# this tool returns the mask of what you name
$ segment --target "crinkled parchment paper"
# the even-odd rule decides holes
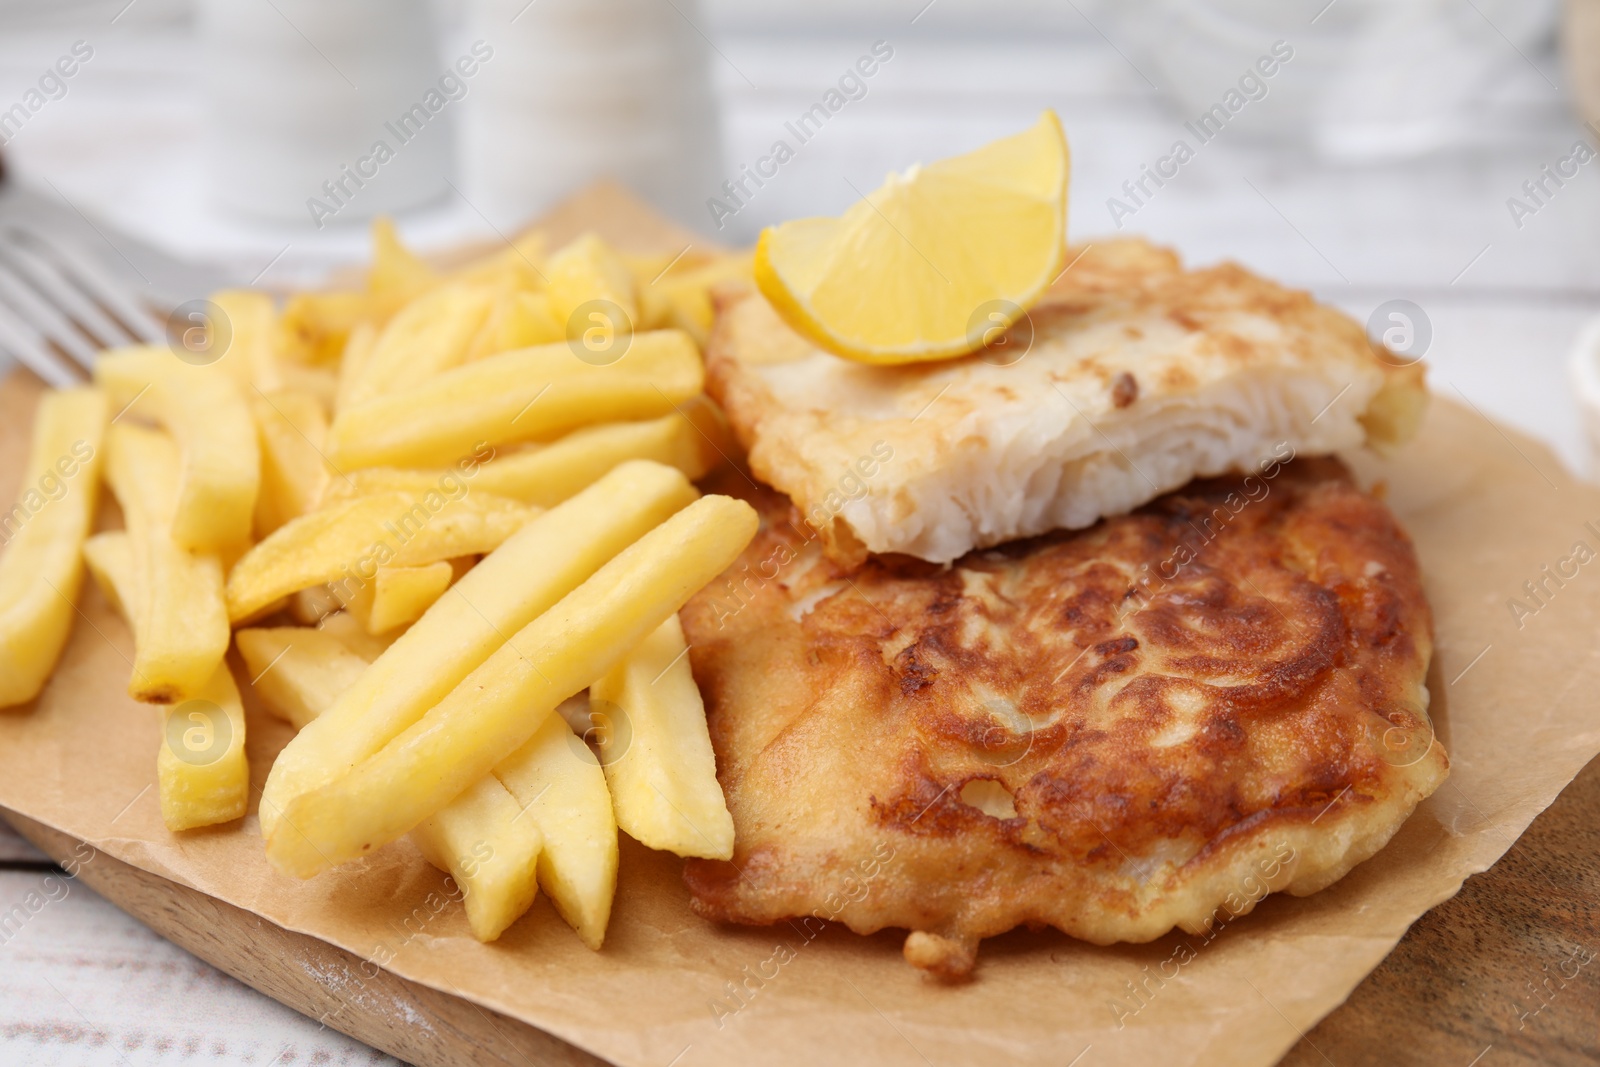
[[[1176,934],[1146,946],[1094,947],[1053,933],[1018,932],[983,944],[976,981],[954,987],[930,981],[904,963],[893,932],[863,939],[834,927],[808,939],[800,927],[718,928],[691,914],[676,858],[625,846],[616,909],[603,952],[585,950],[543,899],[496,944],[475,943],[458,906],[437,907],[444,880],[406,843],[305,883],[282,877],[267,864],[254,814],[239,825],[174,836],[163,828],[152,783],[159,737],[156,713],[126,698],[130,635],[93,589],[82,596],[82,618],[54,681],[35,705],[0,714],[0,804],[150,871],[357,953],[404,977],[497,1009],[616,1062],[632,1065],[999,1062],[1061,1066],[1092,1046],[1079,1063],[1267,1064],[1276,1060],[1380,961],[1417,917],[1494,862],[1600,748],[1600,679],[1595,653],[1600,627],[1600,562],[1574,563],[1577,541],[1600,553],[1600,493],[1570,479],[1546,449],[1447,401],[1437,401],[1419,439],[1393,460],[1351,456],[1363,484],[1384,483],[1389,502],[1415,540],[1437,621],[1437,653],[1430,679],[1437,734],[1451,756],[1452,775],[1381,853],[1328,890],[1306,899],[1271,897],[1208,941]],[[0,387],[0,499],[13,499],[37,388],[15,375]],[[252,705],[249,721],[253,784],[258,787],[289,730]],[[1536,602],[1523,587],[1528,580],[1545,586]]]

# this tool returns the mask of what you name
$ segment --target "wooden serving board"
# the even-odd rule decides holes
[[[1563,962],[1600,949],[1600,765],[1592,762],[1491,870],[1468,880],[1459,894],[1422,916],[1389,957],[1291,1049],[1283,1062],[1295,1065],[1365,1063],[1495,1065],[1507,1063],[1574,1064],[1600,1062],[1600,955],[1572,978],[1563,978]],[[101,853],[94,863],[79,866],[80,881],[178,945],[274,999],[345,1034],[422,1067],[465,1064],[597,1064],[606,1062],[538,1028],[379,969],[357,954],[275,924],[248,911]],[[542,223],[557,242],[605,218],[604,233],[632,236],[641,251],[684,248],[701,240],[673,229],[608,189],[596,189],[565,205]],[[58,861],[73,855],[78,839],[0,808],[17,830]],[[22,433],[20,420],[0,419],[0,442]],[[839,1022],[824,1015],[802,1030],[837,1030]],[[949,1060],[953,1045],[948,1044],[929,1061]],[[988,981],[1002,980],[1000,952]],[[1289,1017],[1263,1012],[1273,1027]],[[939,1009],[941,1021],[952,1017],[949,1003]],[[1089,1067],[1107,1050],[1080,1059]],[[873,1005],[875,1023],[890,1018]]]
[[[90,863],[79,864],[77,878],[107,900],[169,940],[231,976],[308,1017],[419,1067],[475,1067],[487,1064],[523,1067],[528,1064],[588,1067],[606,1062],[538,1029],[458,998],[377,970],[359,956],[309,936],[286,930],[244,910],[101,853]],[[2,808],[0,814],[16,831],[60,864],[77,855],[78,842],[70,836]],[[360,997],[343,997],[316,977],[360,974],[363,982]]]
[[[1383,1063],[1401,1065],[1460,1064],[1483,1052],[1483,1067],[1520,1064],[1576,1067],[1600,1062],[1600,957],[1564,982],[1560,966],[1577,949],[1600,953],[1600,763],[1591,763],[1492,869],[1467,881],[1458,895],[1427,913],[1342,1005],[1300,1040],[1282,1061],[1282,1067]],[[419,1067],[465,1067],[484,1064],[588,1066],[606,1062],[535,1027],[385,972],[367,982],[361,998],[342,999],[314,976],[373,971],[360,957],[309,936],[285,930],[250,913],[102,854],[78,874],[90,888],[164,937],[249,986],[320,1022]],[[0,809],[0,814],[22,835],[59,862],[72,855],[79,842],[44,825]],[[414,1024],[421,1016],[433,1031]]]

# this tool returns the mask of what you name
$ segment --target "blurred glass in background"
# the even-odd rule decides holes
[[[199,47],[205,59],[212,193],[219,204],[249,217],[316,226],[357,222],[430,204],[456,189],[497,227],[513,227],[598,178],[623,181],[667,213],[687,222],[720,168],[720,133],[708,66],[709,47],[692,26],[700,11],[692,0],[481,0],[449,5],[407,0],[199,0]]]
[[[1185,116],[1194,117],[1218,104],[1219,96],[1245,79],[1246,89],[1254,119],[1247,129],[1306,147],[1329,159],[1360,161],[1405,158],[1483,143],[1485,130],[1474,111],[1487,85],[1516,58],[1512,50],[1530,54],[1550,40],[1557,22],[1557,0],[1314,0],[1313,5],[1272,0],[1137,0],[1105,7],[1121,35]],[[1266,83],[1254,66],[1268,43],[1284,41],[1296,76]]]
[[[434,16],[427,0],[198,0],[199,50],[205,65],[207,159],[211,194],[219,205],[253,218],[321,227],[333,219],[354,223],[424,205],[445,195],[454,169],[455,146],[449,105],[463,81],[439,54]]]
[[[61,196],[179,254],[235,261],[251,276],[289,244],[275,271],[307,275],[364,254],[363,222],[378,214],[399,214],[409,236],[427,247],[508,231],[599,177],[617,178],[677,220],[725,241],[746,241],[776,218],[839,211],[855,195],[839,171],[848,159],[850,183],[877,183],[885,169],[973,147],[1001,123],[1022,124],[1044,105],[1061,108],[1081,152],[1074,178],[1075,204],[1097,203],[1201,115],[1245,101],[1218,157],[1301,169],[1336,166],[1364,176],[1414,160],[1455,167],[1453,154],[1543,157],[1572,143],[1545,146],[1550,100],[1568,89],[1600,99],[1596,0],[1568,0],[1567,75],[1553,61],[1558,0],[870,0],[55,0],[0,0],[0,110],[81,36],[94,54],[60,100],[49,102],[6,153],[18,178],[41,189],[46,175]],[[727,180],[769,148],[858,55],[880,38],[897,48],[895,66],[722,229],[706,211]],[[1279,41],[1286,55],[1270,78],[1258,66]],[[1113,113],[1161,122],[1167,130],[1111,122]]]
[[[600,177],[618,179],[681,223],[700,222],[700,201],[721,173],[721,133],[709,67],[712,52],[695,27],[703,17],[696,0],[471,0],[467,5],[467,38],[493,43],[494,59],[485,64],[465,105],[461,158],[463,189],[468,200],[499,226],[514,226]]]

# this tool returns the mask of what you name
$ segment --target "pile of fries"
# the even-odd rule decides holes
[[[304,879],[408,835],[430,861],[456,879],[474,936],[492,941],[529,908],[539,888],[589,947],[601,947],[616,885],[619,827],[647,846],[687,856],[730,858],[734,837],[677,613],[688,598],[732,563],[756,532],[755,511],[730,497],[700,496],[691,483],[725,458],[721,417],[704,397],[700,345],[711,322],[710,286],[749,271],[748,257],[626,257],[589,234],[547,255],[537,232],[462,268],[444,271],[410,253],[380,220],[364,288],[295,294],[282,304],[257,291],[221,292],[174,345],[104,352],[90,387],[50,392],[40,402],[22,500],[0,523],[0,706],[27,705],[44,687],[70,633],[85,568],[133,633],[129,696],[159,709],[161,729],[152,741],[162,816],[172,832],[242,820],[251,800],[243,698],[226,658],[232,644],[262,705],[298,730],[260,788],[259,823],[271,863]],[[122,526],[94,533],[101,476],[120,506]]]

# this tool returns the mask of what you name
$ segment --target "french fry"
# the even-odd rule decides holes
[[[559,250],[550,258],[546,270],[551,311],[558,323],[570,334],[570,319],[580,306],[591,300],[606,300],[619,307],[627,317],[627,323],[610,325],[631,330],[639,317],[633,276],[618,254],[594,233],[586,233]]]
[[[537,518],[474,567],[386,652],[330,712],[306,729],[281,752],[265,784],[261,806],[263,835],[271,837],[281,813],[297,796],[324,785],[373,754],[422,717],[517,631],[561,600],[624,549],[694,500],[697,494],[680,472],[655,463],[626,463],[577,496]]]
[[[132,543],[126,531],[114,530],[93,535],[84,544],[84,557],[91,575],[109,606],[121,616],[131,631],[137,621],[138,592]]]
[[[497,778],[486,776],[413,832],[413,839],[432,864],[449,873],[463,890],[469,922],[477,940],[493,941],[530,906],[537,892],[537,863],[542,843],[537,822],[518,805]],[[369,663],[324,631],[299,627],[239,630],[235,640],[267,708],[300,729],[331,707],[367,668]]]
[[[366,292],[328,291],[295,294],[286,300],[279,321],[280,344],[291,360],[301,364],[328,365],[338,361],[354,331],[364,324],[370,327],[384,318],[375,299]]]
[[[134,407],[136,412],[161,424],[174,437],[183,452],[182,482],[172,521],[172,535],[178,544],[193,551],[224,553],[238,550],[249,542],[260,478],[260,460],[254,422],[244,395],[228,368],[216,365],[197,367],[184,364],[166,349],[142,347],[104,354],[96,364],[95,377],[119,407]]]
[[[268,710],[300,730],[350,687],[368,667],[368,661],[349,649],[341,640],[326,631],[307,627],[277,627],[238,630],[234,638],[253,684]]]
[[[641,282],[639,286],[641,329],[676,328],[685,330],[704,348],[715,317],[711,294],[715,286],[725,281],[751,278],[753,257],[747,253],[720,257],[697,266],[681,263],[662,276]]]
[[[311,366],[288,362],[283,362],[279,368],[280,378],[283,384],[281,391],[300,393],[313,397],[322,408],[325,416],[330,415],[336,404],[339,379],[336,371],[327,367]]]
[[[227,599],[229,617],[236,621],[248,618],[275,600],[318,584],[339,583],[352,594],[383,565],[413,566],[492,550],[538,514],[537,509],[490,494],[464,493],[452,500],[437,489],[425,494],[387,492],[343,501],[288,522],[240,558],[228,576]]]
[[[352,407],[385,394],[422,385],[441,372],[464,361],[468,348],[482,327],[494,300],[495,292],[487,287],[457,283],[442,285],[412,300],[389,320],[348,387],[346,399]]]
[[[373,659],[398,638],[408,624],[414,621],[437,597],[415,609],[416,615],[378,631],[369,630],[370,620],[345,606],[335,593],[333,587],[324,585],[303,590],[289,598],[287,607],[291,616],[300,624],[325,628],[330,625],[339,625],[340,638],[357,654]],[[449,569],[448,585],[459,579],[477,560],[477,556],[464,556],[423,566],[432,567],[445,564]],[[359,638],[350,638],[347,634],[360,634]],[[394,568],[380,568],[381,573]]]
[[[362,290],[353,290],[300,293],[287,298],[280,320],[280,349],[289,361],[305,364],[333,365],[349,354],[348,341],[362,325],[377,331],[401,308],[439,283],[440,275],[428,264],[404,247],[390,219],[378,218],[371,224],[372,258]]]
[[[338,378],[334,406],[335,412],[350,405],[352,397],[377,340],[378,334],[377,328],[370,322],[363,322],[351,331],[339,363]]]
[[[248,798],[248,766],[245,755],[245,722],[241,700],[227,664],[219,661],[207,682],[191,698],[159,710],[163,737],[157,759],[157,782],[163,820],[170,830],[177,831],[231,821],[244,816]],[[95,535],[84,545],[84,554],[104,596],[131,624],[138,614],[139,583],[130,535],[119,531]]]
[[[442,560],[418,566],[380,566],[371,581],[364,583],[343,606],[360,621],[370,634],[380,634],[414,622],[446,591],[454,576],[454,569],[449,561]],[[342,590],[342,586],[334,585],[336,597]]]
[[[165,346],[151,345],[139,345],[104,351],[96,363],[94,374],[97,384],[109,394],[112,403],[120,408],[134,401],[147,389],[153,380],[175,370],[182,365],[172,351]]]
[[[456,280],[490,285],[498,289],[541,290],[549,279],[545,271],[545,239],[541,232],[529,230],[513,239],[510,245],[466,265],[452,276]]]
[[[119,530],[95,534],[87,539],[83,548],[83,557],[97,586],[108,603],[124,620],[131,630],[135,621],[134,609],[136,602],[133,587],[133,567],[132,548],[127,533]]]
[[[294,294],[286,301],[279,323],[281,349],[295,362],[327,365],[349,356],[349,341],[363,324],[376,332],[400,308],[438,283],[439,274],[402,245],[390,219],[375,219],[371,228],[373,258],[363,291],[331,291]],[[287,385],[304,388],[291,381]]]
[[[177,446],[164,434],[118,421],[107,430],[107,480],[122,507],[133,563],[132,606],[135,655],[129,693],[135,700],[171,705],[208,687],[226,651],[230,634],[224,602],[221,564],[214,556],[193,554],[176,544],[171,527],[179,491],[180,461]]]
[[[378,303],[387,307],[389,313],[430,289],[439,281],[438,272],[404,246],[391,219],[379,216],[371,225],[372,252],[373,258],[367,274],[367,291]]]
[[[517,290],[500,293],[482,327],[469,345],[465,361],[470,362],[504,351],[558,342],[564,338],[564,330],[551,311],[547,293]]]
[[[694,593],[731,564],[757,531],[755,509],[731,497],[709,496],[696,501],[640,538],[558,603],[517,632],[419,720],[340,777],[291,801],[268,839],[268,858],[282,872],[304,878],[361,856],[411,830],[485,774],[507,753],[526,743],[557,704],[606,672],[631,648],[683,606]]]
[[[363,624],[347,611],[336,611],[317,620],[315,628],[335,638],[354,654],[369,663],[374,662],[402,635],[403,631],[394,631],[384,634],[375,635],[368,632]]]
[[[524,746],[495,765],[493,774],[539,830],[544,846],[537,859],[538,881],[556,909],[591,950],[601,949],[616,887],[618,864],[617,827],[605,776],[592,752],[559,715],[548,715]]]
[[[226,318],[230,339],[226,350],[217,360],[215,366],[229,371],[247,395],[251,386],[261,392],[272,392],[284,387],[276,349],[279,330],[276,310],[271,296],[263,292],[244,290],[225,290],[212,294],[211,302]]]
[[[18,501],[8,512],[0,512],[0,535],[6,548],[0,555],[0,708],[25,703],[38,695],[59,659],[71,629],[83,574],[82,548],[92,523],[99,492],[104,434],[110,412],[107,396],[97,389],[74,389],[47,393],[39,404],[33,428],[31,450]]]
[[[245,721],[241,698],[228,666],[219,662],[208,682],[190,699],[161,710],[163,740],[157,757],[157,776],[162,818],[169,830],[178,831],[233,821],[246,815],[249,790],[249,770],[245,752]]]
[[[183,475],[171,530],[176,543],[195,552],[233,552],[249,542],[260,473],[259,450],[249,409],[236,385],[219,376],[203,375],[164,378],[153,383],[145,401],[178,442],[183,456]]]
[[[318,625],[331,614],[343,611],[343,605],[328,586],[319,584],[290,595],[286,609],[295,621],[304,625]]]
[[[481,942],[492,942],[530,907],[536,895],[543,856],[543,837],[537,820],[523,809],[496,775],[483,776],[434,815],[418,824],[411,836],[429,862],[450,875],[464,892],[464,903],[473,936]]]
[[[608,423],[577,430],[547,445],[534,445],[501,454],[477,468],[473,483],[475,489],[542,507],[555,506],[590,485],[620,463],[635,459],[651,460],[681,469],[690,480],[699,479],[722,460],[712,442],[720,432],[704,405],[691,401],[683,406],[689,417],[675,413],[644,422]],[[365,468],[329,484],[330,500],[382,491],[420,492],[438,485],[442,470],[405,470],[394,468]]]
[[[321,453],[326,439],[328,422],[323,405],[317,398],[305,393],[256,394],[251,405],[256,422],[261,461],[260,486],[253,523],[257,537],[261,539],[292,520],[313,511],[321,499],[331,473]]]
[[[226,371],[237,383],[245,396],[289,389],[310,392],[330,404],[336,380],[330,370],[312,365],[312,355],[300,347],[292,332],[283,324],[270,294],[250,290],[225,290],[214,293],[210,299],[221,322],[207,322],[201,312],[190,313],[193,321],[185,336],[198,329],[209,332],[213,341],[226,347],[212,358],[210,352],[196,353],[204,358],[204,366]],[[147,346],[144,350],[155,369],[145,371],[147,378],[173,366],[172,353],[158,346]],[[117,352],[119,361],[127,350]]]
[[[618,825],[642,844],[681,855],[726,860],[733,856],[734,826],[719,783],[701,695],[693,677],[681,624],[674,614],[590,687],[591,712],[605,727],[598,731],[600,754]]]
[[[633,335],[626,353],[613,363],[598,365],[579,359],[565,342],[502,353],[447,371],[416,387],[395,392],[341,411],[334,420],[329,441],[329,459],[341,469],[378,466],[421,467],[450,465],[482,443],[492,446],[514,441],[547,440],[589,423],[658,418],[702,391],[705,370],[693,341],[681,331],[658,331]]]
[[[608,423],[581,428],[545,445],[534,444],[503,452],[479,467],[473,483],[478,489],[541,506],[550,507],[588,486],[616,465],[631,459],[647,459],[681,469],[690,480],[700,479],[723,462],[725,455],[735,450],[730,434],[708,400],[697,396],[679,405],[679,410],[654,420]],[[370,469],[351,473],[353,484],[360,485]]]
[[[641,297],[640,317],[646,316],[643,304],[644,290],[667,274],[684,272],[703,261],[701,256],[692,247],[677,256],[670,253],[638,253],[619,251],[617,256],[627,269],[632,279],[634,291]]]

